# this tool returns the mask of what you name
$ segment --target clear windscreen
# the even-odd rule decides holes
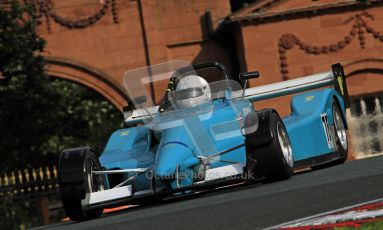
[[[241,88],[240,84],[235,81],[226,79],[225,75],[218,69],[211,67],[196,69],[189,63],[184,61],[173,61],[165,63],[127,71],[124,76],[124,86],[127,91],[132,104],[138,112],[135,113],[137,117],[146,117],[143,122],[148,125],[153,129],[160,129],[169,128],[165,124],[172,125],[176,125],[178,120],[193,116],[200,116],[200,120],[214,109],[214,100],[229,99],[240,96]]]
[[[149,66],[137,69],[130,70],[125,73],[123,78],[123,82],[124,86],[127,91],[132,104],[135,108],[152,107],[161,104],[166,91],[168,87],[169,81],[173,76],[176,77],[177,75],[176,71],[180,69],[187,70],[191,74],[195,74],[193,69],[191,65],[187,62],[183,61],[172,61],[166,63],[154,65]]]

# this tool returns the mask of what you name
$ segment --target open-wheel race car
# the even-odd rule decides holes
[[[78,221],[99,217],[103,213],[103,208],[125,204],[140,204],[167,197],[192,193],[206,187],[215,187],[240,181],[250,182],[257,181],[271,182],[291,178],[294,169],[305,167],[319,168],[344,162],[347,158],[348,144],[346,135],[347,125],[345,111],[349,103],[343,68],[340,64],[334,64],[331,71],[263,86],[243,89],[240,83],[231,79],[226,68],[219,62],[191,65],[183,61],[173,61],[126,72],[124,76],[124,85],[131,99],[130,110],[124,110],[125,128],[115,131],[111,136],[105,148],[99,157],[90,147],[65,149],[61,154],[59,162],[59,185],[64,208],[69,218]],[[272,107],[255,111],[251,102],[297,93],[291,100],[291,114],[283,119]],[[240,74],[239,78],[245,87],[248,80],[260,76],[257,71]]]

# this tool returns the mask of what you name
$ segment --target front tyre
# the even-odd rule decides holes
[[[263,146],[260,146],[254,149],[253,153],[251,153],[254,157],[262,171],[266,182],[276,181],[288,179],[292,176],[293,172],[294,162],[293,156],[292,149],[289,137],[285,126],[278,114],[272,113],[270,116],[270,130],[273,138],[272,138],[271,142]]]
[[[96,218],[101,216],[103,212],[102,208],[87,210],[84,209],[81,202],[88,193],[104,190],[104,179],[102,175],[98,175],[91,173],[94,171],[100,170],[101,168],[99,161],[92,149],[88,148],[79,149],[64,150],[60,157],[59,166],[59,185],[61,197],[64,209],[69,218],[74,221],[81,221]]]

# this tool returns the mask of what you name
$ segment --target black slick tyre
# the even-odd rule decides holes
[[[104,183],[103,176],[94,174],[91,172],[96,170],[100,170],[101,168],[99,161],[95,154],[92,150],[84,152],[85,155],[82,159],[82,163],[83,167],[76,168],[76,172],[72,172],[82,178],[83,180],[79,182],[67,183],[60,181],[59,185],[61,197],[64,209],[67,215],[71,220],[76,221],[82,221],[96,218],[101,216],[103,212],[103,208],[93,209],[84,209],[81,202],[85,197],[87,193],[99,191],[104,189]],[[60,157],[59,172],[66,171],[62,168],[65,164],[61,163],[64,161],[63,153]],[[78,154],[77,153],[70,153],[72,154]]]

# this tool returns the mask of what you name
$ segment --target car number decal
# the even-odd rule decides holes
[[[333,149],[334,146],[333,145],[332,135],[330,133],[330,128],[328,122],[327,114],[326,113],[322,113],[321,115],[321,119],[325,133],[327,142],[328,143],[328,147],[331,149]]]

